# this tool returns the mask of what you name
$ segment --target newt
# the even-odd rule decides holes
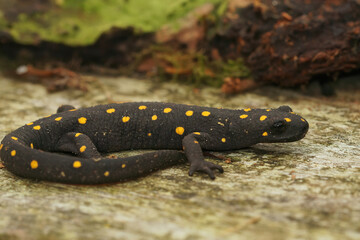
[[[284,106],[274,109],[223,109],[170,103],[150,102],[129,102],[127,103],[117,103],[77,109],[69,105],[59,107],[57,113],[26,124],[5,136],[0,145],[0,157],[6,169],[16,175],[27,178],[75,184],[97,184],[118,182],[143,176],[157,170],[165,168],[188,161],[190,165],[189,173],[190,177],[196,172],[205,172],[211,179],[215,179],[215,169],[223,174],[223,168],[219,165],[204,160],[203,151],[224,151],[241,149],[260,143],[292,142],[302,139],[307,133],[309,126],[308,122],[302,117],[294,113],[290,107]],[[132,149],[154,149],[155,151],[134,156],[119,158],[104,157],[101,153],[117,152]]]

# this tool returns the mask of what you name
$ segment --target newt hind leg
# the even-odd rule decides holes
[[[88,136],[84,134],[80,133],[73,132],[69,132],[61,137],[56,146],[56,150],[59,151],[64,152],[68,152],[83,158],[100,158],[101,156],[96,147]]]

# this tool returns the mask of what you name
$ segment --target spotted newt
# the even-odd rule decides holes
[[[29,123],[10,133],[3,139],[0,148],[0,156],[4,166],[11,172],[22,177],[58,182],[78,184],[95,184],[117,182],[135,178],[145,175],[153,171],[189,161],[190,165],[189,176],[199,171],[208,174],[211,179],[215,178],[214,169],[223,172],[222,166],[204,160],[203,150],[219,151],[240,149],[259,143],[290,142],[302,139],[308,131],[309,126],[306,120],[293,112],[290,107],[284,106],[274,109],[244,109],[238,110],[203,107],[192,105],[152,102],[133,102],[128,103],[101,105],[87,108],[77,109],[68,105],[60,106],[57,113]],[[131,149],[157,149],[152,152],[129,157],[119,158],[104,157],[100,153],[116,152]]]

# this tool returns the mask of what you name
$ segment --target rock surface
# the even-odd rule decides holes
[[[337,97],[329,99],[316,95],[316,85],[303,92],[266,87],[241,95],[226,98],[216,89],[208,88],[195,91],[189,86],[183,86],[172,83],[154,83],[149,81],[121,78],[98,77],[99,81],[92,82],[89,93],[72,90],[50,94],[40,85],[14,81],[0,75],[1,88],[0,121],[0,138],[27,122],[52,113],[62,104],[71,104],[80,107],[116,101],[163,101],[233,108],[254,107],[276,107],[280,105],[289,105],[309,121],[310,129],[305,139],[298,142],[283,144],[261,144],[241,151],[221,153],[232,159],[231,163],[220,162],[226,171],[211,182],[206,175],[197,174],[192,177],[187,176],[188,166],[177,166],[134,181],[110,185],[92,186],[78,186],[35,181],[17,177],[2,168],[0,172],[0,239],[190,239],[360,239],[360,103],[359,82],[351,79],[344,80],[337,84]],[[119,155],[137,154],[141,151],[128,151]],[[350,88],[347,83],[352,81]]]

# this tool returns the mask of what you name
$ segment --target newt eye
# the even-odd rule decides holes
[[[282,121],[277,121],[279,122],[275,122],[273,125],[274,128],[282,128],[280,127],[284,126],[284,122]]]
[[[283,121],[279,121],[275,122],[272,126],[272,127],[274,131],[281,132],[285,130],[286,128],[286,123]]]

